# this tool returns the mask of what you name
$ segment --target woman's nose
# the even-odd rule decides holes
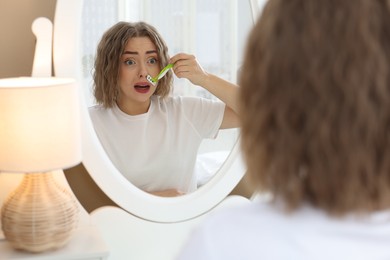
[[[146,65],[142,64],[141,63],[139,70],[139,76],[140,78],[145,77],[148,75],[148,72],[146,68]]]

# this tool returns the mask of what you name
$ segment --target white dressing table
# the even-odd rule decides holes
[[[67,245],[62,248],[55,250],[37,254],[16,250],[12,248],[8,241],[0,238],[0,259],[3,260],[13,259],[24,260],[103,260],[108,259],[109,251],[97,227],[90,225],[78,228]]]
[[[120,208],[111,206],[102,207],[91,213],[91,221],[98,226],[100,231],[110,250],[109,260],[135,259],[146,260],[175,260],[183,245],[187,240],[191,233],[207,216],[215,211],[225,209],[229,207],[250,203],[250,200],[241,196],[229,196],[213,209],[201,216],[181,222],[169,223],[162,223],[146,221],[132,215]]]

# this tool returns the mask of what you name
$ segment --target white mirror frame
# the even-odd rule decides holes
[[[109,159],[95,134],[91,120],[89,116],[85,99],[83,95],[84,91],[80,88],[82,111],[82,129],[83,163],[92,178],[103,192],[114,202],[129,213],[145,220],[167,223],[184,221],[202,215],[217,205],[229,194],[242,178],[246,170],[241,156],[239,140],[234,146],[227,159],[212,179],[196,191],[187,195],[171,198],[164,198],[151,195],[139,189],[130,183],[115,167]],[[54,22],[53,47],[53,59],[55,76],[75,78],[80,84],[81,78],[80,44],[81,18],[83,0],[57,0]]]

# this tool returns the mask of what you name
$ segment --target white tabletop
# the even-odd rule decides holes
[[[47,260],[51,259],[60,260],[92,259],[108,259],[109,251],[100,233],[96,227],[92,225],[78,228],[73,235],[69,243],[63,247],[59,249],[36,254],[37,253],[30,253],[13,249],[10,243],[6,240],[0,238],[0,260],[10,259],[29,260]]]

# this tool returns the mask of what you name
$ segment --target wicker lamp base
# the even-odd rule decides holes
[[[62,247],[68,242],[78,223],[78,205],[72,194],[66,189],[59,186],[55,181],[52,173],[34,173],[32,174],[26,174],[21,183],[17,188],[5,201],[2,207],[1,217],[2,229],[6,238],[14,248],[31,252],[41,252]]]

